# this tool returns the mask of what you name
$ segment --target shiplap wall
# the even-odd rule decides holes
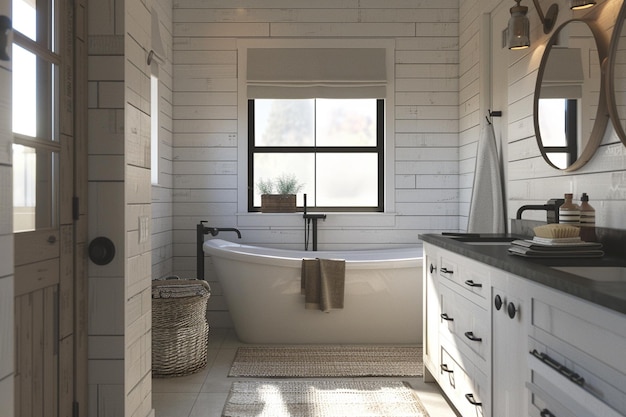
[[[590,162],[579,170],[569,173],[553,169],[545,163],[538,149],[534,133],[532,108],[534,88],[542,52],[549,35],[544,35],[536,12],[531,2],[528,15],[531,22],[531,48],[524,51],[511,52],[508,71],[509,77],[508,175],[509,179],[507,184],[509,217],[513,217],[519,207],[525,204],[542,204],[552,197],[562,197],[564,193],[573,192],[578,200],[583,192],[589,193],[591,205],[596,209],[596,223],[600,226],[624,229],[626,225],[626,149],[616,136],[610,122],[601,145]],[[566,1],[558,0],[559,14],[556,27],[572,18],[582,18],[592,16],[600,21],[606,29],[606,36],[610,36],[623,0],[611,0],[599,1],[597,6],[587,11],[571,12]],[[545,220],[545,213],[537,212],[525,212],[523,218]]]
[[[247,205],[239,196],[246,173],[240,167],[247,157],[240,145],[246,141],[246,132],[238,130],[239,119],[247,117],[245,108],[238,108],[237,48],[238,39],[392,39],[395,44],[395,100],[388,103],[394,115],[395,147],[388,150],[395,175],[390,182],[395,205],[388,207],[386,214],[367,214],[345,215],[330,213],[326,221],[319,223],[319,249],[332,249],[419,245],[418,234],[431,231],[458,230],[459,223],[458,105],[459,101],[458,24],[458,0],[390,0],[383,2],[371,0],[267,1],[261,5],[254,0],[228,1],[174,0],[174,164],[174,270],[178,275],[195,276],[195,223],[206,219],[211,226],[240,228],[244,242],[278,247],[303,248],[304,236],[302,215],[245,214],[241,208]],[[215,280],[207,257],[207,277],[214,291],[209,303],[211,326],[230,325],[219,285]],[[236,235],[223,233],[219,237],[236,241]]]
[[[13,243],[12,170],[11,148],[12,144],[11,97],[11,61],[0,61],[0,122],[0,404],[2,404],[2,413],[13,417],[14,409],[14,315]],[[11,7],[9,2],[2,2],[0,6],[0,15],[11,16]]]
[[[100,266],[90,263],[89,362],[90,416],[153,416],[151,389],[151,283],[153,263],[156,271],[168,270],[168,257],[153,256],[152,245],[153,239],[158,249],[167,248],[168,212],[167,205],[171,198],[171,188],[168,184],[171,141],[171,64],[166,51],[165,62],[160,68],[161,146],[163,174],[163,185],[155,188],[155,202],[152,196],[150,151],[151,69],[146,60],[151,47],[151,11],[154,7],[159,15],[165,49],[171,51],[172,4],[169,0],[139,1],[110,1],[89,2],[89,219],[89,237],[108,236],[116,244],[116,257],[109,265]],[[154,203],[156,215],[151,212]]]
[[[89,241],[99,236],[106,236],[113,241],[117,254],[111,264],[100,266],[89,261],[89,315],[88,319],[89,361],[89,416],[124,415],[124,372],[125,296],[125,255],[126,251],[124,222],[125,210],[124,155],[125,149],[124,128],[125,124],[124,95],[124,5],[109,1],[90,0],[88,4],[88,65],[89,69],[88,126],[89,137],[88,144],[89,184],[88,188],[89,210]]]
[[[173,207],[173,170],[172,164],[173,134],[173,104],[172,91],[173,87],[172,62],[172,0],[161,0],[152,2],[159,16],[161,39],[165,55],[164,62],[158,65],[159,91],[159,120],[158,144],[159,164],[158,184],[152,186],[152,236],[152,278],[155,279],[169,276],[173,273],[173,229],[172,223]]]

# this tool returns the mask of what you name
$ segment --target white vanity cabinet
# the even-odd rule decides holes
[[[492,402],[493,416],[526,416],[527,398],[525,385],[528,375],[528,369],[526,358],[528,353],[527,328],[530,318],[530,305],[526,287],[523,280],[497,269],[493,269],[492,276],[492,306],[491,311],[492,341]]]
[[[626,316],[576,297],[535,284],[529,284],[532,308],[528,339],[529,347],[527,358],[530,373],[527,385],[529,392],[529,416],[573,416],[577,417],[592,416],[617,417],[626,415]]]
[[[480,264],[455,254],[426,244],[425,248],[424,311],[425,320],[424,341],[424,357],[427,379],[434,378],[462,415],[482,416],[486,417],[491,416],[491,342],[489,302],[490,281],[489,269]]]
[[[424,357],[427,379],[434,379],[463,417],[626,417],[626,315],[525,278],[425,242]],[[612,283],[590,283],[590,288]],[[481,340],[477,341],[467,337],[466,332]]]

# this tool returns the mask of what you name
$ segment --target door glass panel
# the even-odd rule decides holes
[[[36,33],[36,25],[37,21],[36,16],[36,0],[13,0],[13,29],[18,31],[29,38],[36,41],[37,40]]]
[[[13,132],[32,137],[37,137],[37,79],[36,75],[37,61],[36,55],[15,44],[13,46]]]
[[[21,145],[13,144],[13,182],[14,232],[32,231],[37,229],[54,227],[58,225],[58,193],[59,153]]]

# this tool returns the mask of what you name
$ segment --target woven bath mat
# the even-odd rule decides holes
[[[223,410],[222,417],[336,417],[343,416],[394,417],[429,417],[423,405],[408,383],[400,381],[374,381],[370,380],[354,381],[339,380],[285,381],[266,380],[264,381],[246,381],[234,382]]]
[[[258,347],[239,347],[229,373],[230,377],[354,377],[377,376],[423,376],[422,348],[418,346],[411,347],[399,346],[353,346],[333,345],[329,346]]]

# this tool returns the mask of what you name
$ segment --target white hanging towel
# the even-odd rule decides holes
[[[475,174],[469,213],[467,233],[506,233],[502,184],[495,134],[492,124],[485,121],[481,129],[476,160]]]

